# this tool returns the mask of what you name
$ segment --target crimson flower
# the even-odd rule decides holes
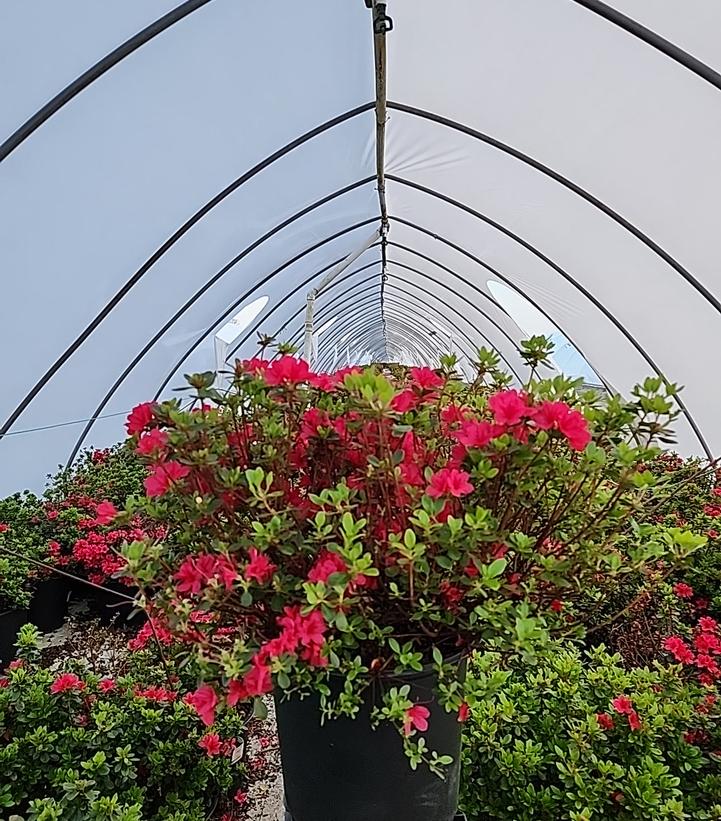
[[[565,402],[557,401],[544,401],[541,405],[532,410],[532,418],[538,428],[542,430],[556,429],[565,435],[571,448],[579,451],[584,450],[592,438],[588,428],[588,423],[584,416],[578,411],[570,408]]]
[[[697,650],[702,653],[721,653],[721,642],[718,636],[713,633],[700,632],[694,639],[694,643]]]
[[[707,632],[713,633],[718,630],[718,626],[717,622],[713,618],[706,616],[699,618],[698,626],[702,631]]]
[[[81,691],[85,689],[86,685],[77,675],[69,673],[61,675],[55,679],[50,688],[50,692],[54,694],[59,694],[68,691]]]
[[[95,522],[99,525],[107,525],[117,516],[118,512],[115,506],[112,502],[106,500],[99,503],[96,508],[96,517]]]
[[[0,677],[0,688],[5,688],[9,686],[10,682],[9,678],[7,677]]]
[[[517,424],[529,413],[530,409],[521,394],[517,390],[513,389],[499,392],[490,397],[488,403],[496,422],[501,425],[512,426]]]
[[[154,428],[140,437],[136,450],[140,454],[146,456],[150,456],[163,450],[166,446],[168,442],[168,434],[158,428]]]
[[[289,385],[293,385],[308,381],[311,374],[308,364],[304,361],[291,356],[285,355],[271,363],[265,370],[263,375],[267,384],[272,386]]]
[[[226,700],[229,707],[234,707],[239,702],[247,699],[249,695],[242,681],[235,679],[229,682],[228,689],[228,694]]]
[[[436,498],[446,495],[450,495],[458,498],[472,492],[475,489],[469,480],[470,478],[469,474],[464,471],[454,468],[442,468],[433,475],[430,483],[426,490],[427,495]]]
[[[440,413],[440,419],[444,424],[449,425],[460,423],[466,420],[469,413],[469,409],[464,407],[453,404],[444,407]]]
[[[465,701],[461,703],[458,712],[458,723],[465,723],[469,716],[469,706]]]
[[[425,390],[432,390],[442,388],[445,383],[444,379],[437,374],[430,368],[425,366],[423,367],[415,367],[410,369],[410,374],[415,387]]]
[[[331,575],[335,573],[342,573],[347,571],[347,566],[344,560],[338,555],[324,549],[318,557],[308,574],[308,580],[312,582],[321,582],[326,583]]]
[[[8,525],[5,523],[0,523],[0,533],[7,531],[9,529],[9,525]]]
[[[596,714],[596,718],[598,723],[600,727],[606,730],[613,729],[614,725],[613,718],[605,712],[601,712]]]
[[[679,583],[675,584],[673,588],[673,592],[680,598],[691,598],[694,594],[693,588],[689,585],[680,581]]]
[[[185,699],[185,703],[193,707],[205,725],[209,726],[213,724],[215,720],[215,712],[218,702],[218,698],[214,689],[208,685],[203,685],[195,691],[186,695]]]
[[[234,801],[240,805],[242,805],[246,803],[248,797],[248,793],[238,789],[234,796]]]
[[[458,442],[467,447],[480,448],[484,448],[495,438],[501,435],[503,431],[498,426],[486,421],[467,420],[462,422],[459,430],[453,434]]]
[[[640,718],[635,710],[631,710],[628,714],[628,722],[629,726],[632,731],[641,730],[641,725]]]
[[[554,613],[559,613],[563,610],[564,606],[564,602],[555,598],[550,604],[550,608]]]
[[[630,715],[633,711],[633,703],[626,695],[620,695],[613,699],[611,703],[615,711],[621,714]]]
[[[392,400],[390,406],[391,409],[399,413],[405,413],[414,408],[415,408],[418,402],[418,397],[412,390],[407,389],[395,395]]]
[[[98,688],[101,692],[106,693],[110,692],[116,688],[116,684],[114,680],[110,678],[105,678],[100,680],[98,684]]]
[[[676,636],[671,636],[664,641],[663,648],[672,653],[678,662],[684,664],[690,664],[694,659],[694,655],[692,651],[680,637]]]
[[[415,730],[422,732],[428,731],[428,718],[430,714],[429,709],[422,705],[415,705],[405,710],[403,731],[404,735],[408,736]]]
[[[140,433],[147,428],[154,418],[154,407],[152,402],[146,402],[138,405],[133,408],[127,419],[125,426],[129,436],[132,436]]]
[[[252,579],[256,581],[260,584],[266,583],[272,576],[277,566],[271,562],[264,553],[259,552],[256,548],[250,548],[249,552],[250,560],[245,569],[244,574],[246,579]]]
[[[243,677],[243,684],[247,696],[261,696],[267,694],[272,690],[273,686],[269,667],[254,657],[251,663],[251,670]]]
[[[221,754],[223,746],[219,736],[216,732],[211,734],[207,734],[198,741],[198,746],[204,749],[209,758]]]
[[[144,480],[144,485],[147,495],[152,498],[162,496],[169,490],[172,483],[184,478],[190,473],[190,469],[176,461],[167,461],[155,465],[152,474]]]

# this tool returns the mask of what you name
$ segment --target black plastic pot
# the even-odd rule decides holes
[[[48,632],[58,629],[64,622],[68,609],[69,586],[65,578],[58,575],[53,575],[41,580],[36,587],[29,608],[29,621],[33,624],[42,632]]]
[[[145,620],[145,614],[137,609],[134,603],[127,600],[127,596],[133,596],[136,590],[113,580],[103,586],[107,588],[103,590],[87,585],[85,594],[89,602],[91,612],[99,617],[102,622],[109,623],[115,620],[119,624],[131,624],[135,625]]]
[[[456,818],[460,771],[461,727],[454,712],[448,713],[437,703],[433,690],[436,679],[435,673],[429,672],[379,682],[370,690],[356,720],[341,718],[320,723],[319,699],[316,695],[305,699],[275,700],[287,810],[293,821],[452,821]],[[453,757],[454,763],[446,769],[444,781],[421,764],[416,771],[411,769],[397,730],[385,721],[374,731],[370,723],[370,713],[386,687],[411,685],[410,700],[426,705],[430,709],[429,728],[423,735],[430,750]]]
[[[13,609],[0,613],[0,669],[4,669],[15,657],[16,653],[15,645],[18,633],[20,629],[28,620],[28,610]]]

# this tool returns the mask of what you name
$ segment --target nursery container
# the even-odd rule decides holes
[[[437,679],[433,671],[380,680],[371,687],[356,719],[339,718],[320,723],[319,697],[315,695],[305,698],[275,699],[287,812],[292,821],[440,821],[454,821],[457,814],[460,768],[461,728],[455,712],[447,713],[437,702],[433,689]],[[433,774],[423,763],[413,771],[405,754],[397,729],[384,721],[375,731],[370,724],[370,714],[385,688],[410,684],[409,698],[428,707],[430,711],[428,732],[423,733],[428,749],[453,757],[454,763],[446,768],[444,780]]]
[[[28,611],[24,609],[11,609],[0,613],[0,669],[4,668],[15,658],[16,652],[15,644],[19,630],[28,620]]]
[[[65,578],[59,575],[53,574],[47,578],[40,580],[36,587],[30,604],[28,619],[33,624],[42,632],[49,632],[57,629],[62,625],[67,614],[68,606],[69,586]]]
[[[137,609],[134,603],[127,600],[127,596],[132,596],[137,592],[136,588],[126,586],[112,579],[103,585],[106,589],[102,590],[87,584],[85,595],[89,602],[91,611],[100,618],[102,622],[109,623],[115,619],[118,623],[136,624],[145,619],[145,614]]]

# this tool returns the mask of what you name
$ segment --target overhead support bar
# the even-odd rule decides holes
[[[387,230],[388,220],[386,197],[385,174],[385,144],[387,113],[387,61],[386,34],[393,29],[393,21],[387,14],[387,3],[376,0],[372,0],[374,42],[376,102],[375,106],[376,116],[376,165],[380,206],[382,224]]]
[[[367,250],[372,246],[381,235],[381,231],[377,228],[361,247],[354,251],[326,274],[317,286],[309,291],[306,298],[306,306],[304,352],[304,358],[306,362],[311,363],[313,351],[314,310],[316,297],[341,273],[351,265]]]
[[[384,309],[385,295],[385,283],[387,279],[387,261],[386,256],[389,225],[386,195],[385,160],[386,125],[387,119],[387,53],[386,34],[393,29],[393,22],[387,13],[387,2],[379,0],[366,0],[366,5],[372,8],[373,21],[375,70],[375,85],[376,99],[375,103],[376,123],[376,163],[377,185],[381,218],[381,242],[382,256],[380,310],[384,341],[386,337]]]

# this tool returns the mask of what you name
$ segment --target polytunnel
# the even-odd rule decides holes
[[[685,453],[712,456],[721,450],[714,363],[721,332],[719,185],[721,178],[721,6],[714,0],[446,0],[329,0],[242,2],[235,0],[127,0],[117,3],[4,0],[0,13],[0,250],[4,288],[2,297],[3,389],[0,395],[0,491],[41,486],[47,473],[72,460],[82,447],[118,441],[127,410],[142,400],[170,396],[185,372],[216,368],[216,335],[249,304],[261,306],[250,321],[222,339],[227,358],[253,355],[258,332],[302,343],[307,294],[331,272],[335,279],[316,297],[315,365],[325,368],[375,359],[432,363],[452,345],[463,361],[480,345],[493,346],[517,381],[525,376],[517,345],[526,335],[488,285],[499,282],[523,296],[578,350],[606,386],[625,395],[644,376],[660,374],[682,385],[677,447]]]

